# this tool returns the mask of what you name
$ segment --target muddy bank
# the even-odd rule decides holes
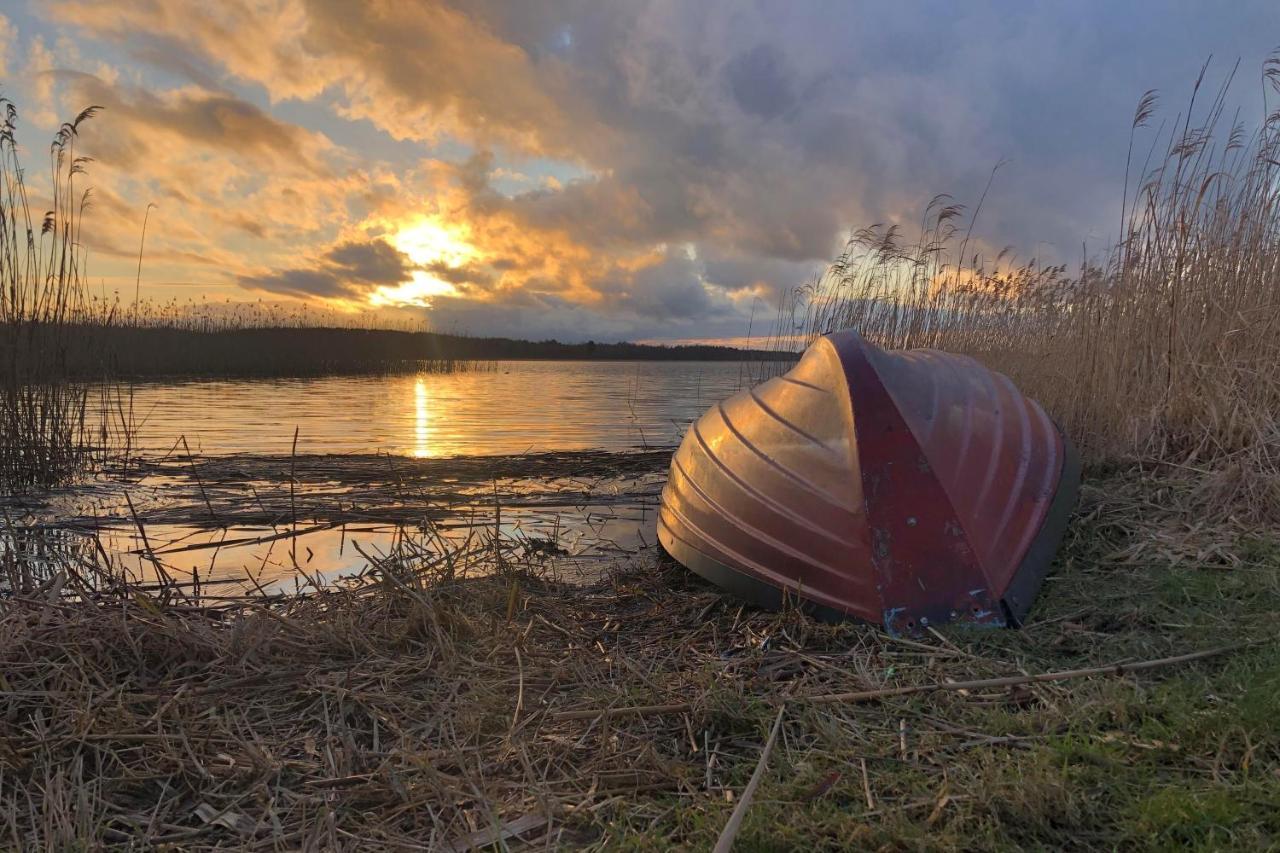
[[[460,512],[499,507],[573,510],[586,505],[618,505],[648,502],[659,494],[672,449],[631,453],[573,452],[425,459],[377,454],[289,456],[248,455],[140,460],[128,471],[138,482],[161,486],[169,503],[152,502],[139,514],[144,522],[221,526],[225,524],[278,524],[293,521],[411,523],[427,518],[438,521]]]

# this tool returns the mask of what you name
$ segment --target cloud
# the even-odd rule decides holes
[[[13,25],[6,16],[0,13],[0,77],[7,77],[9,73],[9,63],[16,39],[16,33]]]
[[[365,242],[342,242],[328,249],[315,265],[256,274],[241,275],[237,278],[243,287],[285,295],[315,297],[326,299],[358,299],[378,286],[394,286],[411,280],[414,270],[419,269],[408,257],[382,238]]]
[[[46,112],[70,117],[87,104],[101,105],[104,111],[81,127],[76,152],[90,157],[88,182],[93,191],[85,219],[84,242],[99,261],[92,274],[132,289],[144,213],[150,204],[145,256],[146,268],[162,280],[203,281],[214,292],[267,265],[281,267],[304,247],[323,247],[348,230],[351,218],[358,220],[397,191],[397,179],[378,164],[362,162],[321,132],[275,117],[271,112],[232,92],[193,85],[162,88],[54,65],[63,56],[49,51],[36,39],[32,55],[42,63],[34,73],[40,88],[48,84]],[[48,193],[40,175],[31,184],[38,197]],[[301,294],[310,290],[303,281],[294,290]],[[310,288],[324,289],[313,280]]]
[[[321,158],[331,148],[323,136],[277,119],[251,103],[220,92],[212,92],[193,87],[158,94],[138,88],[113,85],[88,73],[62,70],[49,72],[68,86],[67,101],[103,106],[111,129],[95,139],[100,160],[108,157],[115,166],[138,166],[139,159],[165,144],[220,150],[258,159],[265,165],[296,171],[300,169],[323,175],[329,173]]]
[[[473,288],[487,289],[495,283],[498,276],[479,265],[470,265],[454,266],[442,261],[438,261],[423,265],[421,269],[437,279],[465,290]],[[495,265],[494,269],[501,268]]]
[[[369,118],[400,139],[435,139],[443,132],[454,132],[486,142],[501,142],[529,150],[563,151],[579,128],[570,126],[555,96],[557,70],[537,65],[525,51],[494,34],[482,20],[446,3],[353,4],[342,0],[280,0],[258,3],[236,0],[211,5],[193,0],[135,0],[117,6],[73,0],[52,7],[55,18],[119,40],[135,42],[140,32],[149,34],[138,50],[172,70],[188,68],[207,78],[206,67],[220,65],[230,77],[263,85],[274,100],[312,99],[333,88],[343,94],[339,112],[351,118]]]
[[[744,112],[766,119],[776,118],[795,106],[797,95],[792,81],[785,67],[785,59],[778,48],[767,43],[763,43],[736,56],[725,67],[726,77],[735,101]]]
[[[606,342],[669,339],[673,338],[696,339],[737,335],[743,326],[741,317],[690,318],[660,319],[644,314],[636,314],[613,305],[589,306],[550,295],[522,292],[501,303],[485,303],[445,296],[434,299],[429,317],[433,329],[444,332],[463,332],[477,336],[505,336],[536,340],[555,339],[572,342],[591,340]]]
[[[996,162],[1008,158],[978,222],[977,237],[1055,262],[1076,258],[1080,241],[1103,242],[1117,226],[1123,154],[1133,103],[1151,86],[1181,94],[1211,52],[1257,65],[1272,47],[1274,12],[1270,0],[1241,0],[1228,15],[1188,5],[1152,18],[1139,9],[1093,0],[1069,7],[1013,2],[881,5],[659,1],[619,4],[482,0],[365,4],[331,0],[50,0],[41,12],[91,48],[102,41],[188,86],[99,82],[121,134],[96,139],[104,164],[148,177],[119,181],[119,196],[140,202],[152,188],[211,233],[174,239],[169,249],[228,259],[230,280],[276,292],[348,299],[370,287],[326,252],[393,234],[398,223],[426,215],[465,234],[475,256],[465,264],[427,264],[429,273],[458,287],[458,296],[434,300],[431,314],[493,330],[501,322],[551,330],[559,319],[530,320],[536,312],[562,312],[574,338],[685,323],[741,334],[755,299],[772,302],[784,288],[804,283],[837,251],[851,228],[878,222],[913,228],[928,200],[941,191],[974,204]],[[1240,102],[1250,116],[1256,106],[1251,90]]]

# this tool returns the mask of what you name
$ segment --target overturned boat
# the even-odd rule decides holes
[[[1036,402],[1022,395],[1010,380],[967,357],[931,350],[884,351],[847,330],[820,338],[789,372],[717,404],[691,427],[673,458],[658,517],[658,541],[671,556],[711,582],[760,604],[775,607],[790,599],[823,618],[851,617],[883,625],[889,632],[911,634],[951,620],[994,625],[1021,625],[1055,555],[1076,496],[1081,469],[1074,449]]]

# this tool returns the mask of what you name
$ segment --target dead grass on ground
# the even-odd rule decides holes
[[[1160,548],[1139,548],[1128,520],[1147,511],[1125,496],[1141,493],[1114,474],[1090,487],[1063,555],[1025,631],[947,630],[922,642],[892,639],[867,626],[820,624],[800,614],[752,611],[649,553],[590,588],[543,580],[543,566],[501,548],[446,554],[427,546],[375,564],[362,586],[277,602],[204,603],[188,591],[147,592],[86,581],[87,566],[71,566],[0,601],[0,825],[16,848],[66,848],[136,841],[192,849],[222,846],[352,849],[448,849],[499,842],[509,847],[706,848],[715,839],[753,769],[780,704],[785,704],[781,734],[738,840],[738,849],[845,849],[851,844],[900,849],[1201,845],[1258,849],[1280,838],[1280,737],[1271,719],[1280,689],[1272,619],[1280,601],[1280,552],[1266,540],[1238,540],[1231,572],[1178,565]],[[870,701],[811,701],[816,696],[1144,660],[1248,642],[1219,657],[1130,675],[883,697]]]

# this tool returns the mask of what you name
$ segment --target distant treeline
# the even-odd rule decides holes
[[[793,359],[795,354],[707,345],[660,346],[625,343],[530,341],[425,332],[350,328],[249,328],[202,331],[178,327],[86,324],[74,327],[64,350],[68,374],[81,377],[240,376],[296,376],[381,373],[420,370],[447,372],[494,360],[733,360],[768,361]],[[16,329],[0,326],[0,337],[6,345],[14,341]]]

